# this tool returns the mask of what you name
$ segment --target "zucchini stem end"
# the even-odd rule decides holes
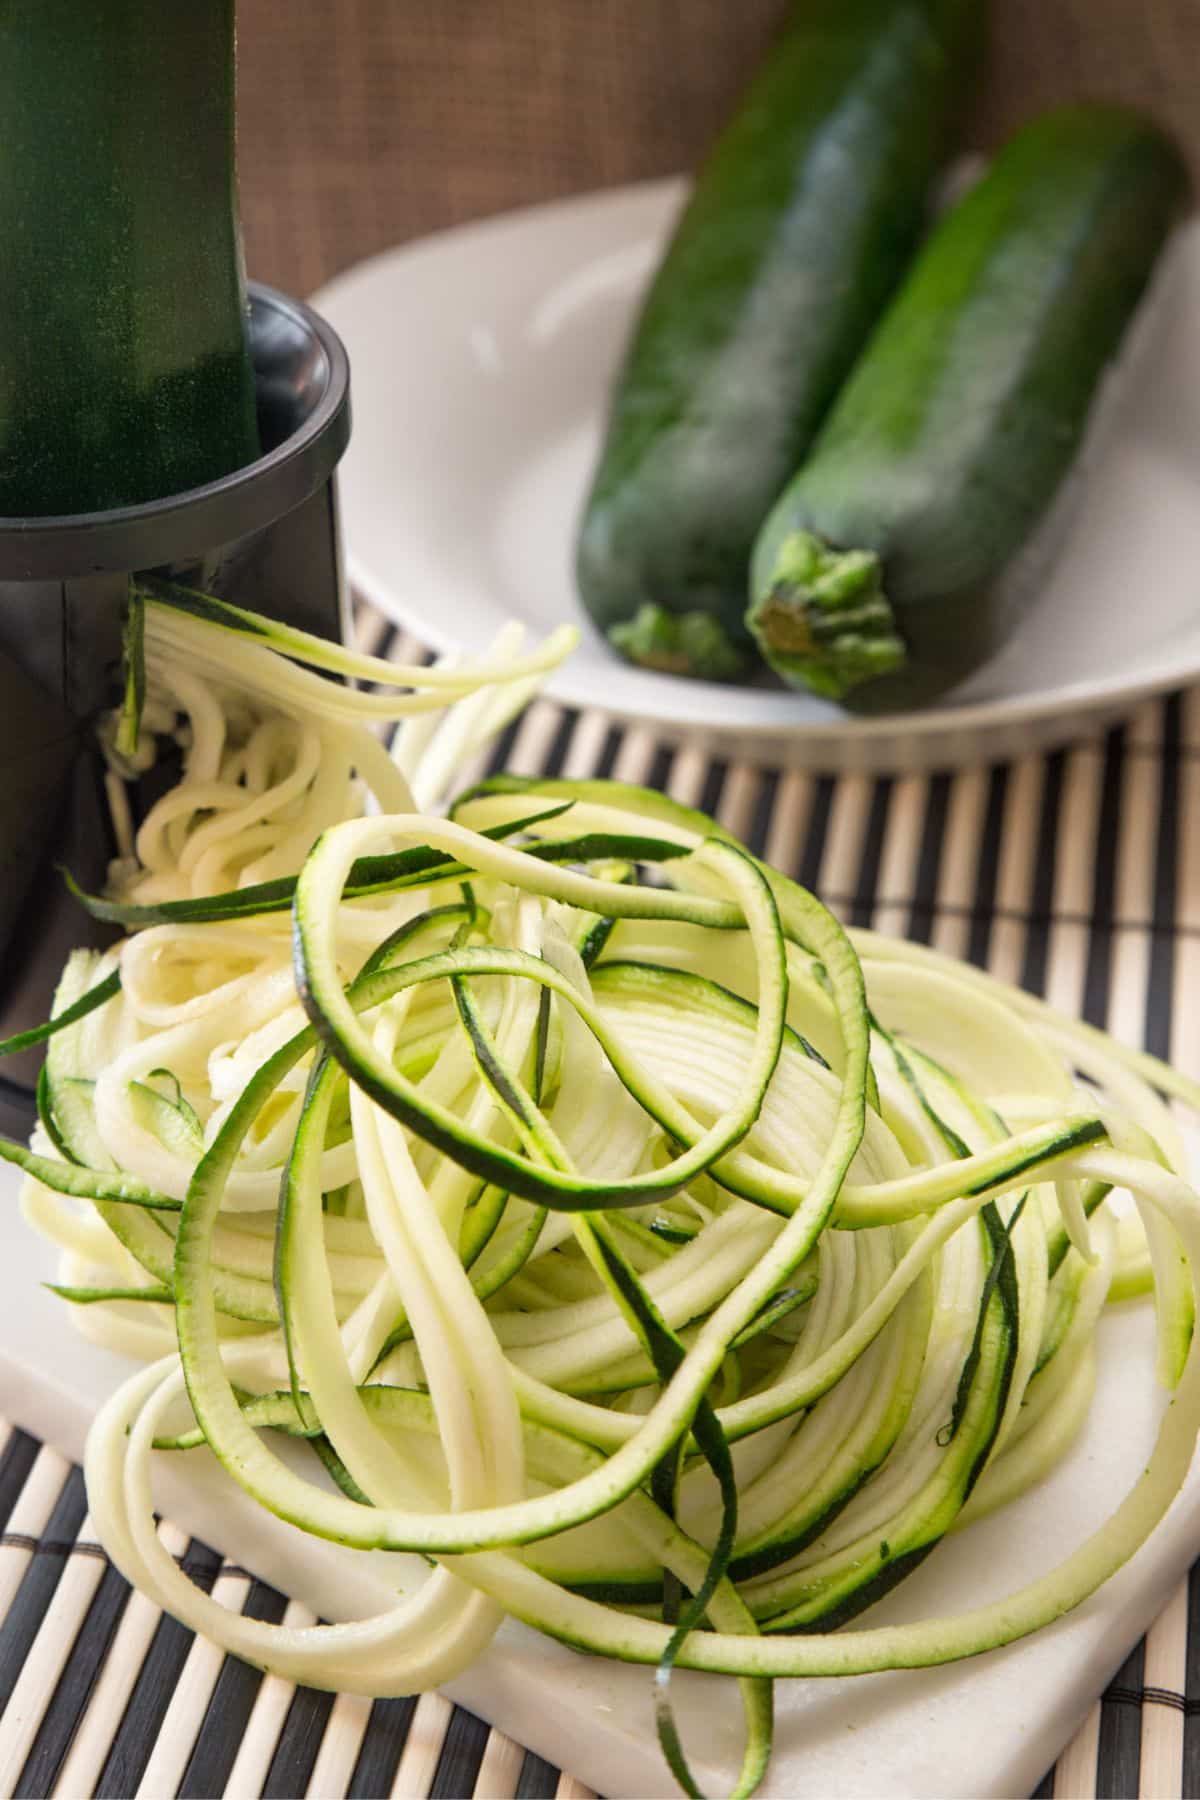
[[[698,609],[675,614],[656,604],[646,603],[628,620],[612,625],[607,634],[609,643],[622,657],[645,668],[719,682],[735,679],[746,670],[747,656],[731,639],[722,624],[713,614]]]
[[[908,656],[885,592],[879,555],[865,550],[834,550],[811,532],[800,530],[789,533],[779,547],[767,586],[747,612],[747,622],[767,663],[785,680],[827,698],[838,699],[862,683],[901,668]]]

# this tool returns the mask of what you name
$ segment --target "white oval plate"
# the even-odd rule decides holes
[[[578,512],[602,431],[608,389],[637,304],[686,190],[672,179],[505,215],[378,256],[333,281],[314,301],[344,338],[353,364],[354,432],[340,480],[350,579],[380,609],[438,650],[483,647],[509,617],[525,620],[539,635],[564,619],[580,622],[583,642],[547,688],[552,699],[645,722],[667,737],[718,733],[741,755],[830,768],[913,769],[1009,756],[1060,742],[1112,719],[1145,696],[1200,678],[1200,257],[1200,222],[1179,231],[1114,379],[1108,381],[1077,474],[1009,584],[1036,584],[1028,610],[1000,654],[929,710],[888,719],[855,719],[828,702],[769,685],[718,686],[636,669],[611,655],[582,612],[571,571]]]

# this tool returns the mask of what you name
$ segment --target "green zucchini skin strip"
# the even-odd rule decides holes
[[[0,1042],[0,1059],[43,1043],[58,1032],[78,1022],[111,999],[120,991],[121,981],[120,969],[116,969],[72,1004],[47,1022],[14,1035]]]
[[[74,1156],[65,1137],[59,1127],[51,1104],[51,1086],[47,1064],[44,1062],[38,1074],[36,1090],[36,1103],[39,1122],[57,1153],[64,1161],[77,1163],[81,1160]]]
[[[150,1302],[171,1304],[173,1300],[173,1290],[165,1284],[142,1287],[74,1287],[57,1283],[45,1283],[46,1288],[60,1297],[75,1304],[85,1305],[111,1301],[130,1302]]]
[[[134,1178],[117,1172],[108,1173],[40,1156],[0,1137],[0,1159],[18,1167],[44,1185],[58,1192],[83,1199],[134,1206],[153,1211],[180,1212],[181,1202],[153,1191]]]
[[[114,741],[116,751],[121,757],[134,758],[137,753],[146,693],[145,636],[145,602],[131,580],[129,591],[122,645],[122,656],[125,673],[124,692],[117,719]]]
[[[70,892],[94,919],[133,928],[172,923],[216,923],[288,911],[293,904],[297,877],[285,877],[202,898],[145,904],[118,901],[85,892],[66,869],[63,876]],[[421,845],[408,851],[362,859],[351,872],[344,895],[352,899],[429,885],[431,881],[459,880],[468,870],[450,857]],[[547,817],[545,813],[496,827],[490,835],[502,838],[527,830]],[[550,808],[550,816],[556,817],[569,810],[570,802]],[[12,1049],[25,1047],[14,1039]],[[48,1036],[48,1027],[37,1028]],[[0,1055],[8,1052],[0,1044]]]

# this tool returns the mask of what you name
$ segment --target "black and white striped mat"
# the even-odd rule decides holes
[[[493,750],[488,765],[529,773],[608,774],[661,788],[714,814],[764,856],[817,891],[846,921],[908,936],[971,959],[1199,1075],[1200,1068],[1200,692],[1145,704],[1124,726],[1080,747],[990,768],[914,777],[820,776],[721,760],[702,746],[664,747],[647,728],[617,728],[601,712],[572,712],[538,701]],[[0,1422],[0,1796],[296,1796],[585,1797],[589,1791],[439,1696],[376,1701],[304,1691],[223,1656],[130,1591],[93,1539],[80,1473],[55,1452]],[[1036,1790],[1057,1800],[1167,1800],[1200,1795],[1200,1563]],[[310,1615],[166,1523],[162,1535],[200,1584],[255,1617],[300,1622]],[[362,622],[370,649],[412,654],[373,617]]]

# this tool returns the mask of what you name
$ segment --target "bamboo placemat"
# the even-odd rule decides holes
[[[1131,1041],[1200,1071],[1200,1066],[1200,691],[1145,705],[1122,727],[1079,747],[994,767],[908,778],[814,775],[725,761],[700,745],[670,749],[644,728],[619,728],[602,715],[536,702],[492,750],[487,763],[527,773],[604,774],[647,783],[712,812],[758,851],[818,891],[849,922],[903,934],[980,963]],[[437,1695],[370,1702],[310,1692],[225,1657],[130,1591],[93,1538],[81,1473],[54,1451],[0,1423],[0,1796],[267,1796],[527,1797],[587,1797],[588,1790]],[[1136,1647],[1036,1792],[1059,1800],[1168,1800],[1200,1794],[1200,1562],[1142,1643]],[[301,1623],[309,1614],[166,1523],[162,1537],[204,1587],[251,1616]],[[363,616],[360,633],[371,648],[412,656],[376,615]]]

